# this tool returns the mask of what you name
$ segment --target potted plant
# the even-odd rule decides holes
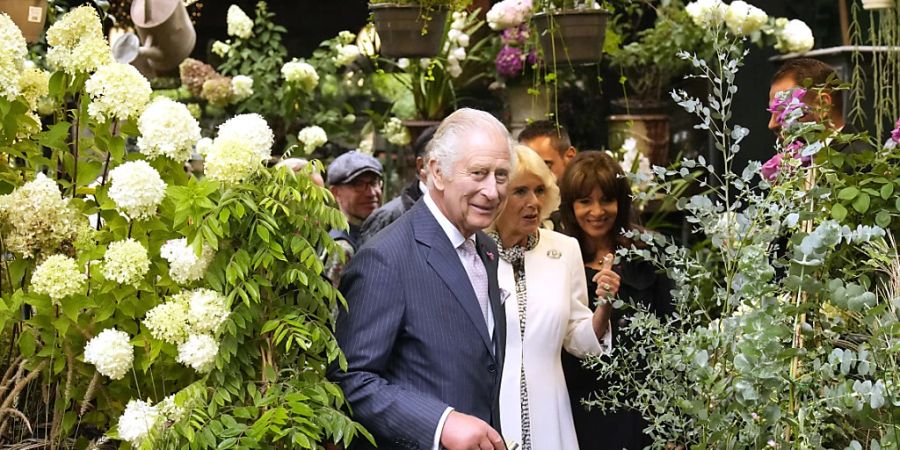
[[[386,57],[429,57],[439,54],[441,42],[448,12],[460,10],[468,4],[470,0],[395,0],[389,1],[373,0],[370,4],[373,20],[381,43],[380,54]]]
[[[599,63],[602,55],[606,29],[610,11],[599,7],[593,0],[543,0],[534,6],[537,13],[533,16],[532,21],[537,31],[543,49],[545,62],[555,68],[559,62],[571,65],[592,64]]]

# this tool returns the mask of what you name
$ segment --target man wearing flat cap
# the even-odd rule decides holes
[[[339,156],[328,166],[326,181],[349,225],[349,230],[332,230],[328,232],[345,251],[344,265],[355,253],[359,240],[360,226],[371,213],[381,205],[383,168],[379,161],[372,156],[356,151],[350,151]],[[326,276],[337,286],[343,266],[338,257],[329,257],[326,262]]]

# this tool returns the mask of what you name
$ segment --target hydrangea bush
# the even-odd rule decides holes
[[[91,7],[81,6],[61,18],[48,29],[46,62],[54,71],[48,74],[31,61],[18,27],[0,12],[0,210],[0,329],[8,352],[0,372],[0,442],[18,442],[29,439],[51,448],[97,448],[110,439],[122,440],[120,448],[323,448],[326,442],[345,444],[365,431],[346,416],[341,391],[323,377],[327,364],[344,362],[331,332],[332,312],[343,302],[337,291],[321,277],[320,251],[337,252],[326,230],[347,225],[327,191],[314,185],[308,176],[323,169],[315,160],[299,173],[284,169],[266,169],[261,163],[271,156],[274,134],[261,115],[246,113],[224,122],[213,139],[202,140],[198,125],[185,106],[168,98],[150,102],[150,85],[133,67],[112,62],[98,15]],[[205,179],[186,172],[183,165],[193,150],[207,155]],[[244,15],[229,13],[230,32],[240,37],[255,31]],[[234,90],[252,96],[252,81],[236,76]],[[310,145],[320,145],[325,136],[311,132]]]
[[[655,166],[654,183],[669,191],[677,178],[698,167],[708,173],[698,183],[710,193],[679,199],[678,206],[697,234],[707,237],[705,244],[689,250],[652,233],[628,232],[629,236],[647,245],[621,250],[620,257],[649,259],[659,265],[675,283],[675,315],[663,318],[617,299],[614,307],[638,309],[624,331],[634,343],[626,352],[614,352],[610,365],[596,359],[590,363],[609,384],[609,390],[597,393],[585,403],[605,411],[631,407],[644,415],[653,448],[730,448],[867,449],[900,448],[900,375],[897,347],[900,337],[900,259],[891,233],[872,221],[878,215],[859,206],[854,214],[841,214],[842,203],[855,199],[848,193],[862,177],[886,179],[881,185],[891,184],[898,167],[891,142],[851,155],[843,145],[854,138],[842,135],[815,118],[800,92],[781,93],[771,107],[783,123],[784,135],[776,151],[782,155],[771,171],[761,172],[762,165],[753,161],[741,174],[732,171],[733,160],[749,130],[730,122],[735,76],[743,61],[745,37],[735,35],[724,10],[714,10],[715,1],[697,1],[711,8],[706,14],[716,56],[710,64],[688,53],[681,53],[708,84],[709,96],[701,100],[681,91],[671,93],[676,102],[699,120],[695,127],[709,131],[725,165],[719,172],[703,158],[683,161],[679,172]],[[846,173],[844,161],[859,158],[880,172],[863,175]]]

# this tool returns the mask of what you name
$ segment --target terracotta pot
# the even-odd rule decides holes
[[[20,29],[27,42],[34,42],[39,41],[43,33],[47,10],[47,0],[0,0],[0,12],[6,13]]]
[[[602,9],[585,9],[583,10],[567,10],[550,13],[539,13],[534,15],[532,20],[539,33],[539,38],[544,55],[543,59],[544,63],[552,67],[562,64],[577,65],[596,64],[601,60],[606,27],[610,13]]]
[[[612,115],[607,118],[608,124],[608,144],[611,149],[620,149],[627,138],[634,138],[638,148],[649,160],[652,165],[668,166],[670,138],[669,116],[664,114],[633,114],[629,115]]]
[[[510,134],[515,139],[530,121],[547,120],[550,109],[550,102],[546,90],[542,90],[536,95],[532,95],[528,92],[529,86],[508,86],[505,90],[503,95],[508,113],[508,118],[507,122]]]
[[[868,10],[891,9],[896,6],[896,0],[862,0],[863,9]]]
[[[427,12],[430,17],[422,17],[425,12],[419,5],[374,4],[369,7],[373,13],[374,23],[380,42],[380,52],[382,56],[395,58],[404,57],[432,57],[439,53],[447,15],[447,9],[437,9]]]

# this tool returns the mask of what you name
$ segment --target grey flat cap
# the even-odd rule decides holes
[[[366,172],[370,172],[374,173],[380,177],[383,173],[383,169],[381,164],[376,158],[354,150],[343,154],[336,158],[327,168],[327,185],[336,185],[349,183],[358,176]]]

